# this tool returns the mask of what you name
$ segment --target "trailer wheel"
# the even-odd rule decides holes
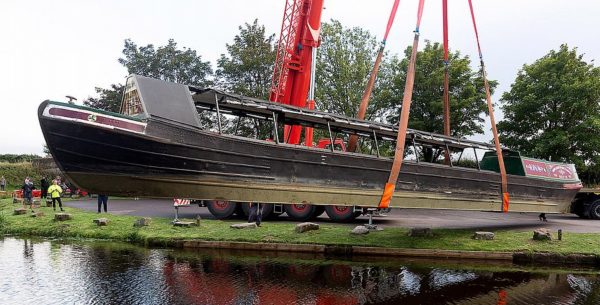
[[[600,199],[599,199],[595,201],[589,206],[589,213],[590,218],[598,220],[599,218],[600,220]]]
[[[341,206],[331,205],[325,207],[325,210],[330,219],[337,222],[349,222],[353,220],[361,214],[359,212],[355,213],[352,206]]]
[[[266,219],[272,217],[273,217],[272,213],[273,211],[273,205],[271,204],[261,203],[262,209],[262,219]],[[249,215],[249,209],[250,211],[249,203],[245,202],[244,203],[240,203],[241,208],[243,211],[243,215],[247,218]],[[274,215],[275,216],[277,216],[278,215]]]
[[[225,219],[229,218],[233,215],[236,210],[237,203],[229,201],[217,200],[212,201],[208,201],[207,206],[209,211],[215,218],[220,219]]]
[[[301,203],[299,204],[290,204],[283,206],[288,216],[294,220],[305,221],[311,219],[315,213],[316,207],[313,205]]]

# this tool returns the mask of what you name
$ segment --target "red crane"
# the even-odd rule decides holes
[[[321,15],[323,7],[323,0],[286,0],[279,43],[277,51],[270,95],[270,101],[306,108],[308,93],[311,82],[313,55],[313,50],[320,45],[319,37],[321,28]],[[286,125],[284,131],[284,142],[294,144],[299,144],[301,135],[302,127]],[[312,130],[308,127],[305,134],[306,146],[312,146]],[[314,108],[314,101],[310,100],[308,104],[309,109]]]

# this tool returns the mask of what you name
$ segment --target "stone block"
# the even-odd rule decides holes
[[[475,232],[472,238],[478,240],[493,240],[495,236],[496,235],[492,232],[476,231],[478,232]]]
[[[143,217],[136,220],[133,225],[135,226],[133,227],[138,227],[149,226],[151,222],[151,218],[147,217]]]
[[[23,208],[17,208],[15,209],[14,210],[14,215],[22,215],[27,214],[27,209]]]
[[[358,235],[364,235],[369,233],[370,231],[367,227],[360,225],[362,226],[356,226],[351,232],[351,234]]]
[[[319,225],[315,223],[307,222],[303,222],[305,223],[300,223],[296,225],[295,230],[295,232],[300,233],[313,230],[319,230]]]
[[[408,233],[408,236],[413,237],[429,237],[433,236],[433,234],[431,228],[411,228]]]
[[[237,229],[254,229],[258,227],[256,223],[242,223],[238,224],[234,224],[230,226],[230,228]]]
[[[93,222],[97,224],[99,226],[107,226],[110,220],[106,218],[101,218],[97,219],[94,219]]]
[[[31,214],[31,217],[41,217],[46,215],[42,212],[35,212]]]
[[[552,240],[552,236],[551,232],[547,229],[535,229],[533,233],[533,240],[542,240],[540,241],[548,240]]]
[[[191,227],[196,225],[195,222],[179,221],[177,221],[173,223],[174,226],[181,227]]]
[[[56,221],[63,221],[70,220],[72,219],[72,215],[68,213],[56,213],[54,219]]]

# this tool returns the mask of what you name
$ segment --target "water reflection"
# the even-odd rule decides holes
[[[600,304],[600,279],[594,270],[564,272],[529,269],[509,265],[491,266],[487,263],[471,266],[441,264],[437,262],[409,261],[393,261],[374,258],[367,262],[330,260],[323,257],[288,255],[275,255],[271,253],[248,253],[213,251],[180,251],[157,249],[146,249],[124,244],[104,243],[70,243],[6,238],[0,240],[0,304],[265,304],[527,304]]]

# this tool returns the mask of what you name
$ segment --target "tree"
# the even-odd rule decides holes
[[[94,108],[101,109],[107,111],[115,112],[119,112],[122,100],[124,86],[121,84],[112,84],[110,89],[106,89],[98,87],[94,88],[99,97],[90,97],[83,101],[84,105]]]
[[[443,134],[443,94],[444,90],[443,83],[444,77],[443,46],[439,43],[432,43],[426,40],[424,50],[417,52],[415,79],[410,112],[409,127],[414,129]],[[472,71],[471,62],[468,56],[463,56],[458,52],[449,52],[449,86],[451,135],[457,137],[463,137],[483,132],[484,115],[487,111],[486,97],[480,71]],[[398,63],[394,62],[393,66],[397,67],[393,73],[394,77],[391,88],[385,93],[386,98],[395,100],[394,105],[386,118],[390,123],[397,124],[399,117],[407,70],[412,47],[408,47],[405,51],[405,57]],[[490,91],[497,87],[497,82],[489,79]]]
[[[209,78],[212,74],[212,70],[210,62],[202,61],[201,55],[197,55],[195,50],[184,47],[183,49],[178,49],[177,44],[173,39],[169,39],[167,45],[158,47],[156,50],[152,44],[138,47],[131,39],[125,39],[123,52],[124,58],[119,58],[118,62],[125,66],[130,74],[136,74],[140,75],[188,85],[205,86],[212,84]]]
[[[166,46],[159,46],[156,50],[152,44],[145,46],[138,47],[133,41],[127,38],[124,42],[124,47],[123,52],[124,58],[119,58],[117,61],[127,68],[129,74],[135,74],[183,84],[201,86],[208,86],[213,83],[208,79],[212,74],[212,69],[210,63],[202,61],[201,56],[197,55],[196,51],[185,47],[181,50],[177,48],[177,43],[171,38]],[[123,93],[124,85],[120,84],[113,84],[107,89],[98,87],[94,88],[99,97],[90,97],[82,102],[87,106],[113,112],[119,112]]]
[[[274,42],[275,37],[274,34],[267,37],[265,33],[265,27],[259,24],[256,18],[252,24],[245,23],[245,26],[239,26],[239,34],[234,37],[232,44],[226,44],[227,55],[222,54],[217,62],[218,68],[216,72],[216,76],[219,83],[224,89],[246,96],[268,100],[276,52]]]
[[[349,28],[344,28],[338,20],[333,20],[328,23],[323,23],[321,33],[322,43],[317,52],[316,75],[316,85],[315,100],[317,109],[352,117],[356,117],[363,93],[365,89],[375,59],[378,46],[376,39],[367,31],[359,27]],[[385,59],[379,72],[376,84],[367,110],[366,119],[371,120],[387,109],[387,101],[380,98],[381,92],[390,79],[389,59]]]
[[[574,162],[579,172],[595,168],[600,173],[600,124],[600,69],[584,61],[575,48],[569,49],[565,43],[557,50],[553,50],[530,65],[525,64],[519,72],[509,91],[504,93],[501,100],[503,102],[504,120],[498,124],[502,143],[529,156],[561,162]]]

